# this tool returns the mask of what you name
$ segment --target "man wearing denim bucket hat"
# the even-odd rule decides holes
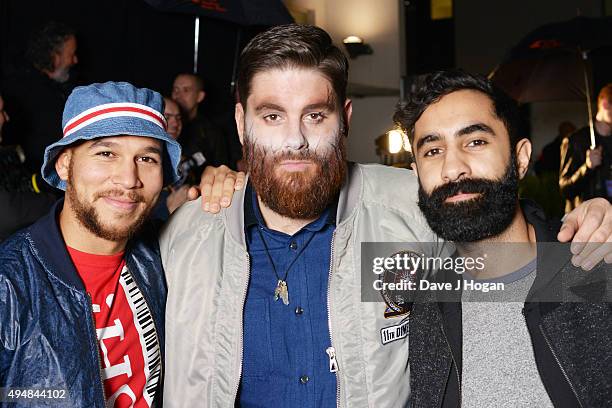
[[[157,232],[143,225],[163,186],[179,179],[176,170],[180,155],[180,147],[166,132],[162,97],[154,91],[136,88],[130,84],[109,82],[76,88],[67,100],[63,116],[63,138],[46,148],[42,170],[43,178],[53,186],[66,191],[65,198],[57,203],[49,214],[30,227],[9,238],[0,248],[0,407],[5,402],[47,404],[50,397],[62,406],[79,407],[146,407],[155,406],[161,398],[164,314],[166,289],[157,246]],[[24,391],[33,398],[20,399]]]

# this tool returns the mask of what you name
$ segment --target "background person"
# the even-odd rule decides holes
[[[241,159],[241,148],[234,123],[228,124],[224,122],[224,118],[216,118],[206,114],[201,107],[206,97],[203,79],[193,74],[184,73],[177,75],[174,81],[172,91],[172,97],[180,106],[183,112],[184,136],[182,142],[185,156],[191,156],[197,152],[201,152],[206,159],[206,165],[218,166],[225,165],[235,169],[237,161]],[[199,180],[200,174],[197,174]]]
[[[12,120],[7,130],[6,138],[8,143],[21,145],[25,152],[26,164],[31,172],[38,172],[42,164],[44,151],[46,147],[58,139],[61,135],[62,114],[67,97],[73,86],[71,79],[71,69],[78,61],[76,54],[77,42],[74,30],[63,23],[50,21],[31,34],[26,53],[29,64],[24,70],[7,79],[4,85],[5,97]]]
[[[597,111],[594,122],[594,127],[596,146],[593,150],[590,146],[591,141],[589,128],[585,127],[563,140],[561,148],[561,167],[559,181],[560,190],[566,201],[565,210],[569,211],[585,200],[594,197],[603,197],[612,202],[612,136],[612,88],[612,84],[608,84],[601,89],[597,101]]]

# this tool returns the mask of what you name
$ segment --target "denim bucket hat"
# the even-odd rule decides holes
[[[126,135],[149,137],[162,141],[164,146],[163,169],[165,186],[179,180],[178,167],[181,155],[181,146],[166,131],[166,121],[163,115],[163,98],[159,93],[145,88],[137,88],[126,82],[106,82],[77,87],[72,91],[65,105],[62,122],[63,138],[46,148],[41,172],[44,180],[52,186],[62,190],[66,189],[66,182],[61,180],[55,169],[56,158],[64,148],[78,141],[85,141],[103,137]]]

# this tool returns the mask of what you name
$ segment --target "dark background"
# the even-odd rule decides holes
[[[52,0],[46,1],[0,0],[0,74],[2,80],[23,67],[23,55],[31,31],[50,19],[69,24],[77,33],[79,63],[73,69],[77,84],[110,81],[128,81],[139,87],[148,87],[168,96],[171,92],[172,82],[177,73],[193,71],[194,25],[195,16],[158,11],[142,0]],[[246,28],[232,23],[201,17],[200,22],[199,66],[198,73],[204,79],[207,96],[202,108],[210,114],[233,115],[233,98],[231,92],[231,84],[237,37],[240,31],[240,49],[262,28],[254,27]]]

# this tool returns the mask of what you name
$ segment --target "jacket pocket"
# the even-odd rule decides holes
[[[243,362],[243,378],[267,378],[271,373],[273,360],[272,355],[270,309],[269,299],[255,298],[253,299],[247,299],[244,312],[244,339]]]

